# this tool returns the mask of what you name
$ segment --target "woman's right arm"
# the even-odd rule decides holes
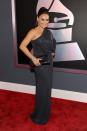
[[[32,28],[27,34],[20,44],[19,48],[25,55],[31,59],[33,59],[34,56],[31,54],[27,47],[27,46],[30,42],[34,36],[35,33],[34,32]]]
[[[19,47],[20,50],[28,57],[34,62],[34,64],[38,66],[39,65],[40,65],[39,59],[34,57],[30,52],[27,47],[27,46],[31,41],[34,37],[35,36],[35,32],[34,29],[31,29],[27,34],[25,37],[22,41]]]

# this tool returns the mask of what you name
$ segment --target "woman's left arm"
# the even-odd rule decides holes
[[[56,46],[56,41],[51,31],[49,30],[51,38],[52,44],[52,48],[51,52],[52,52],[51,54],[54,58],[55,54]]]
[[[56,41],[54,37],[53,37],[52,50],[52,54],[51,52],[52,56],[55,56],[56,45]]]

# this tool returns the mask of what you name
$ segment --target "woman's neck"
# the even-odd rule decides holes
[[[41,31],[42,32],[43,32],[45,28],[41,27],[42,26],[37,26],[37,29]]]

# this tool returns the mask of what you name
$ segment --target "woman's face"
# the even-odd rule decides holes
[[[43,14],[38,17],[37,18],[38,25],[43,28],[47,27],[49,22],[49,15],[47,14]]]

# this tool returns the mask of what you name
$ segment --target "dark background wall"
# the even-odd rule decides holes
[[[14,65],[14,56],[13,41],[12,26],[12,22],[11,5],[11,0],[1,0],[0,3],[0,81],[9,82],[24,84],[29,85],[35,85],[35,83],[34,72],[32,72],[28,69],[22,68],[16,68]],[[66,90],[74,91],[79,92],[87,92],[87,75],[83,74],[76,74],[65,72],[58,72],[54,71],[53,74],[53,88],[57,89]]]

